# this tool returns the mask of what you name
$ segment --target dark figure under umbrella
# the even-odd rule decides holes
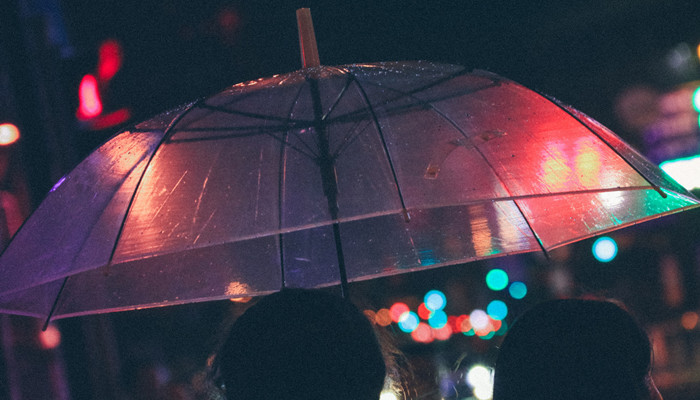
[[[567,299],[544,302],[534,307],[519,318],[505,338],[500,349],[495,369],[493,400],[662,400],[660,395],[651,377],[652,349],[648,337],[631,315],[613,302],[594,300]]]
[[[226,399],[235,400],[294,399],[315,400],[337,399],[344,400],[378,400],[384,383],[386,368],[382,350],[371,324],[364,314],[347,300],[321,291],[297,289],[286,289],[262,299],[236,320],[215,359],[214,367],[224,387]]]

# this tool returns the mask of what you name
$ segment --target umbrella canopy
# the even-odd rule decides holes
[[[548,250],[615,229],[698,206],[698,200],[602,125],[580,112],[494,74],[430,62],[391,62],[333,67],[319,66],[236,85],[212,96],[152,118],[112,137],[57,184],[0,257],[0,309],[5,312],[55,318],[127,309],[264,294],[286,287],[320,287],[339,284],[344,274],[352,281],[518,253]]]

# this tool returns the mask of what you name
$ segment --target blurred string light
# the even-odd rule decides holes
[[[391,320],[396,323],[398,323],[401,316],[406,312],[410,311],[410,309],[407,304],[406,304],[402,302],[396,302],[390,307],[389,311],[391,316]]]
[[[487,315],[496,320],[503,320],[507,316],[508,312],[508,307],[503,301],[499,300],[492,300],[487,307]]]
[[[470,368],[466,375],[466,383],[472,390],[475,397],[480,400],[484,400],[491,399],[493,394],[493,375],[491,369],[488,368],[482,365],[476,364]]]
[[[449,340],[453,335],[458,333],[486,340],[505,334],[507,330],[505,319],[509,312],[507,304],[501,300],[492,300],[485,309],[474,309],[470,314],[448,315],[444,310],[448,300],[441,290],[430,290],[424,295],[423,300],[414,312],[405,302],[397,301],[388,308],[382,308],[376,311],[365,310],[365,315],[378,325],[386,327],[395,322],[401,331],[410,334],[412,339],[419,343],[430,343],[436,340],[441,341]],[[495,269],[489,272],[487,279],[491,286],[500,290],[508,285],[508,277],[504,270]],[[513,282],[509,289],[513,298],[523,298],[527,292],[527,288],[523,282]]]
[[[594,256],[598,261],[603,262],[609,262],[613,260],[616,256],[618,252],[618,248],[617,244],[613,238],[603,236],[597,239],[594,243],[592,247],[592,251]]]
[[[481,331],[487,329],[490,321],[487,313],[483,310],[479,309],[475,309],[470,313],[469,318],[472,328],[476,331]]]
[[[417,328],[420,321],[418,315],[411,311],[407,311],[402,314],[399,319],[398,324],[399,328],[404,332],[408,333],[412,332]]]
[[[453,333],[451,327],[447,324],[442,327],[438,329],[433,329],[432,332],[433,336],[436,340],[445,341],[450,339]]]
[[[684,187],[689,190],[697,189],[700,188],[700,155],[695,156],[666,161],[660,164],[660,168],[664,171]]]
[[[384,327],[389,326],[392,322],[390,310],[386,309],[387,308],[382,308],[375,313],[375,322],[379,325]]]
[[[420,318],[424,320],[428,320],[432,315],[433,311],[428,309],[425,304],[426,303],[421,303],[418,308],[417,312]]]
[[[434,340],[433,336],[433,332],[429,325],[423,322],[420,322],[415,330],[411,332],[411,336],[413,340],[419,343],[424,343],[426,344],[431,342]]]
[[[504,289],[507,287],[509,280],[508,274],[504,270],[496,268],[489,271],[486,276],[486,283],[488,288],[494,291],[499,291]]]
[[[527,288],[526,284],[522,282],[516,281],[511,284],[509,288],[509,293],[511,297],[518,300],[523,298],[526,296],[527,292]]]
[[[434,312],[432,316],[428,319],[428,323],[432,329],[440,329],[447,325],[448,318],[445,312],[440,310]]]
[[[436,311],[441,310],[446,306],[446,297],[444,293],[438,290],[429,290],[424,297],[424,301],[426,308],[432,311]]]
[[[15,125],[11,123],[2,123],[0,126],[0,145],[5,146],[10,145],[18,141],[20,137],[20,133],[19,128]]]

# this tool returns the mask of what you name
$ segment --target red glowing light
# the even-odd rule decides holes
[[[433,331],[431,327],[427,324],[421,321],[418,326],[411,334],[412,339],[417,342],[422,343],[429,343],[434,340],[433,335]]]
[[[426,307],[425,303],[421,303],[418,308],[417,312],[420,318],[424,320],[427,320],[432,316],[433,312]]]
[[[59,330],[55,326],[49,325],[46,330],[39,333],[39,340],[40,344],[43,349],[53,349],[59,346],[61,339],[61,335]]]
[[[102,103],[100,98],[97,80],[92,74],[86,74],[81,81],[79,89],[79,107],[77,113],[77,117],[82,120],[93,118],[102,113]]]
[[[4,123],[0,125],[0,145],[5,146],[10,145],[18,141],[20,137],[20,133],[19,128],[15,125],[11,123]]]
[[[465,315],[461,315],[456,318],[455,323],[455,327],[454,331],[457,332],[457,331],[462,332],[467,332],[472,329],[472,328],[471,324],[469,320],[469,316]]]
[[[101,82],[105,82],[111,79],[121,69],[123,57],[122,47],[119,41],[112,39],[108,39],[101,43],[98,52],[98,56],[97,77]]]
[[[390,311],[391,318],[393,322],[398,323],[399,320],[401,315],[405,312],[411,311],[407,304],[400,302],[396,302],[398,303],[395,303],[391,306]]]
[[[433,329],[433,337],[438,340],[443,341],[449,340],[452,335],[453,331],[450,325],[448,324],[438,329]]]

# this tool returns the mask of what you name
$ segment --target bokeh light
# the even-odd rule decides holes
[[[433,312],[426,307],[425,303],[421,303],[418,308],[418,314],[421,319],[426,320],[427,320],[432,316]]]
[[[396,302],[389,309],[392,321],[398,323],[400,318],[402,314],[409,311],[410,309],[407,304],[406,304],[402,302]]]
[[[486,283],[489,289],[496,291],[502,290],[507,287],[509,280],[508,274],[504,270],[496,268],[489,271],[486,277]]]
[[[417,328],[420,321],[417,314],[411,311],[407,311],[402,314],[399,319],[398,324],[399,328],[404,332],[408,333],[412,332]]]
[[[428,323],[431,327],[435,329],[439,329],[447,325],[448,319],[448,318],[445,312],[441,310],[439,310],[434,312],[432,316],[428,319]]]
[[[521,299],[525,297],[527,293],[527,288],[526,284],[522,282],[516,281],[511,284],[509,288],[509,293],[512,298],[517,299]]]
[[[692,311],[688,311],[683,314],[681,318],[681,324],[683,328],[690,331],[696,328],[698,324],[699,317],[697,313]]]
[[[508,329],[507,321],[503,320],[499,322],[501,322],[501,326],[495,333],[495,335],[500,336],[502,336],[506,334]]]
[[[433,331],[428,324],[424,323],[425,322],[420,322],[415,330],[411,334],[412,339],[417,342],[422,343],[429,343],[434,340],[433,335]]]
[[[480,331],[488,328],[490,323],[490,319],[485,311],[480,309],[475,309],[470,313],[469,318],[472,328],[476,331]]]
[[[598,261],[603,262],[609,262],[613,260],[616,256],[618,252],[618,248],[616,242],[612,238],[608,237],[599,237],[594,243],[592,247],[592,251],[594,256]]]
[[[380,396],[379,400],[399,400],[400,398],[394,391],[390,390],[383,390],[380,395]]]
[[[493,376],[490,369],[482,365],[476,364],[469,369],[466,376],[466,382],[473,392],[474,396],[481,400],[486,400],[491,398],[493,393]]]
[[[10,145],[18,141],[20,137],[20,133],[19,128],[15,125],[11,123],[2,123],[0,126],[0,145],[5,146]]]
[[[386,327],[392,323],[391,314],[389,310],[385,308],[382,308],[376,312],[375,318],[375,322],[380,326]]]
[[[453,333],[452,328],[448,325],[444,325],[444,326],[438,329],[433,329],[432,334],[433,332],[433,336],[436,340],[445,341],[450,339]]]
[[[436,311],[441,310],[445,307],[446,303],[446,297],[442,291],[436,290],[431,290],[427,292],[424,298],[424,302],[426,306],[429,310]]]
[[[503,319],[507,316],[508,312],[508,307],[503,301],[499,300],[494,300],[489,303],[486,310],[488,315],[492,318],[499,321]]]
[[[61,334],[59,330],[54,325],[49,325],[46,330],[39,332],[39,343],[43,349],[53,349],[59,346],[61,342]]]

